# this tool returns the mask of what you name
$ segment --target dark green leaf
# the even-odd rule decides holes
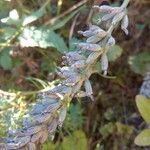
[[[71,104],[68,111],[67,116],[64,123],[65,128],[67,128],[69,130],[73,131],[77,129],[81,128],[81,127],[83,123],[84,117],[82,115],[82,110],[80,104]]]
[[[123,51],[121,47],[117,45],[113,45],[115,46],[110,47],[110,49],[109,49],[107,54],[109,62],[110,61],[114,61],[119,57],[121,56],[122,52]]]
[[[31,15],[25,17],[22,24],[24,25],[22,26],[24,26],[35,21],[44,15],[45,11],[45,9],[43,8],[40,9],[32,13],[31,14]]]
[[[146,51],[147,52],[143,52],[139,54],[134,56],[130,56],[129,59],[129,63],[131,67],[131,69],[135,72],[140,74],[144,74],[146,71],[150,70],[150,52]]]
[[[76,50],[76,44],[80,43],[82,41],[78,39],[79,38],[73,37],[69,42],[69,51],[73,51]]]
[[[2,69],[8,70],[12,68],[12,60],[9,54],[9,49],[4,49],[0,54],[0,66],[4,68]]]
[[[58,51],[63,52],[67,50],[68,49],[63,39],[60,35],[56,34],[55,32],[45,28],[36,28],[32,26],[33,27],[29,27],[25,28],[22,34],[19,38],[20,43],[22,47],[38,47],[42,48],[53,47],[57,49]]]

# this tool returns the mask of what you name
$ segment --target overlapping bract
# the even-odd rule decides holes
[[[57,72],[59,76],[63,79],[62,83],[57,85],[57,86],[50,90],[48,90],[39,94],[39,102],[35,105],[33,107],[28,116],[24,119],[23,124],[23,128],[19,130],[9,132],[9,135],[5,144],[0,145],[0,149],[7,150],[13,149],[26,150],[36,150],[38,145],[44,143],[48,137],[48,134],[53,134],[58,126],[62,126],[64,120],[66,116],[67,108],[67,103],[71,101],[74,96],[83,97],[87,96],[94,100],[93,95],[92,87],[89,78],[94,71],[93,67],[100,59],[101,63],[102,70],[104,73],[104,75],[107,75],[108,64],[107,51],[109,47],[115,44],[115,40],[112,36],[110,30],[106,31],[95,25],[90,25],[88,30],[84,31],[79,31],[79,34],[83,35],[86,39],[86,41],[78,44],[77,46],[78,50],[76,51],[66,53],[63,57],[63,63],[65,66],[58,68]],[[119,7],[115,8],[108,6],[96,6],[93,8],[96,8],[103,12],[107,13],[102,19],[101,21],[110,21],[110,28],[113,30],[116,25],[122,20],[122,24],[121,26],[123,30],[127,33],[128,20],[126,14],[126,10]],[[81,86],[84,86],[85,91],[81,91]]]
[[[114,7],[108,6],[102,5],[104,6],[94,6],[94,8],[95,8],[100,12],[105,13],[105,14],[100,20],[99,18],[99,23],[104,22],[106,22],[109,28],[110,24],[115,24],[120,21],[121,21],[121,29],[126,33],[124,34],[128,34],[128,30],[127,28],[129,23],[129,19],[128,18],[126,9],[123,7]]]
[[[144,80],[140,89],[140,95],[143,95],[149,98],[150,98],[150,72],[147,72],[144,77]]]

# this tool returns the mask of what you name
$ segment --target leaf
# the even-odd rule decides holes
[[[92,19],[92,23],[98,25],[99,23],[99,22],[104,15],[104,13],[100,13],[102,12],[99,13],[95,13],[97,14],[93,15]]]
[[[68,130],[73,131],[78,129],[82,127],[84,119],[83,114],[82,116],[82,112],[81,105],[79,104],[71,104],[68,111],[64,124],[64,127]]]
[[[49,38],[50,42],[52,42],[53,43],[55,48],[56,48],[61,52],[67,51],[68,49],[62,37],[54,32],[52,30],[49,34]]]
[[[145,52],[140,53],[134,56],[130,56],[128,62],[129,63],[132,70],[136,73],[141,74],[143,74],[148,70],[146,69],[150,70],[150,53],[149,51],[145,51]]]
[[[12,8],[12,6],[10,7],[9,3],[11,2],[5,1],[0,1],[0,18],[6,17],[8,14],[10,10],[10,8]]]
[[[119,57],[121,56],[123,50],[120,46],[116,45],[115,45],[111,47],[110,48],[107,53],[108,59],[110,61],[114,61]]]
[[[111,121],[113,119],[114,115],[114,113],[112,109],[108,109],[104,114],[105,119],[108,119],[106,120]]]
[[[2,17],[1,22],[6,24],[9,25],[13,25],[20,26],[21,24],[21,20],[19,19],[19,15],[16,9],[14,9],[9,12],[9,16],[5,18],[3,18]]]
[[[139,146],[150,146],[150,129],[146,129],[144,130],[135,138],[134,143]]]
[[[69,51],[74,51],[76,49],[76,45],[81,42],[81,40],[75,37],[73,37],[69,42]]]
[[[35,21],[41,17],[45,14],[45,9],[44,8],[40,8],[40,9],[34,12],[30,15],[25,17],[22,24],[24,26]]]
[[[7,40],[11,39],[17,31],[15,28],[4,26],[4,27],[0,29],[0,44],[3,44],[1,45],[6,44]]]
[[[146,98],[146,97],[141,95],[137,95],[136,98],[136,104],[138,108],[139,112],[140,110],[141,115],[147,123],[150,123],[150,99]]]
[[[80,130],[78,130],[74,132],[72,136],[66,137],[63,139],[63,144],[62,142],[61,149],[64,150],[87,150],[87,140],[84,132]]]
[[[106,138],[107,137],[114,132],[114,125],[111,123],[107,123],[109,124],[106,124],[99,129],[100,134],[104,137],[102,138]]]
[[[62,19],[60,19],[55,22],[54,20],[54,22],[51,26],[50,24],[50,29],[52,30],[56,30],[64,26],[72,17],[80,11],[83,7],[79,8],[68,15],[66,16]]]
[[[131,135],[133,133],[133,129],[134,129],[132,126],[123,124],[119,122],[116,123],[117,128],[117,132],[120,134],[124,134]]]
[[[43,59],[43,60],[40,67],[41,68],[41,72],[42,71],[54,72],[57,66],[56,64],[56,60],[55,60],[50,57],[54,54],[52,53],[49,58],[50,59],[45,59],[47,58]],[[56,58],[58,58],[58,55],[56,55]]]
[[[2,38],[5,40],[7,40],[13,36],[16,32],[17,30],[15,28],[9,27],[4,27],[3,29],[2,27],[3,33]]]
[[[20,26],[21,25],[25,26],[35,21],[41,17],[45,14],[45,7],[41,7],[40,9],[36,11],[31,13],[31,15],[20,18],[19,19],[19,15],[16,9],[14,9],[9,12],[9,16],[5,18],[1,19],[1,22],[5,23],[9,25],[14,25],[18,26],[18,25]]]
[[[37,86],[40,90],[40,88],[37,83],[40,83],[38,84],[42,85],[43,88],[46,88],[48,85],[46,82],[40,79],[32,77],[26,77],[26,79],[30,81],[34,84],[36,85],[34,86]]]
[[[33,26],[32,27],[28,27],[24,29],[23,33],[21,34],[19,38],[20,44],[23,47],[37,47],[44,48],[53,47],[57,49],[58,51],[63,52],[67,50],[68,49],[62,37],[54,32],[55,31],[52,31],[46,28],[37,28]]]
[[[4,68],[2,69],[9,70],[12,68],[12,60],[9,54],[9,49],[4,49],[0,54],[0,66]]]

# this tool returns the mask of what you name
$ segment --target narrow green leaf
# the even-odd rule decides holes
[[[30,15],[24,18],[22,25],[24,26],[35,21],[41,17],[45,14],[45,9],[41,8],[40,9],[34,12]]]
[[[72,17],[80,11],[83,7],[79,8],[68,15],[64,17],[63,18],[58,20],[51,25],[50,24],[50,28],[51,30],[55,30],[59,29],[65,25]]]
[[[139,146],[150,146],[150,129],[146,129],[144,130],[135,138],[134,143]]]
[[[146,98],[146,97],[141,95],[137,95],[136,98],[136,102],[139,112],[140,110],[141,115],[147,123],[150,123],[150,99]]]
[[[48,85],[46,82],[40,79],[32,77],[26,77],[26,79],[30,81],[34,84],[40,89],[40,88],[37,83],[40,83],[38,84],[42,85],[43,88],[46,88]]]

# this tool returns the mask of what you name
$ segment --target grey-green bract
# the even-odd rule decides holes
[[[13,149],[27,149],[32,150],[36,149],[36,146],[45,142],[49,134],[53,134],[58,126],[62,126],[66,115],[67,109],[67,104],[71,101],[73,97],[78,96],[87,96],[94,100],[93,95],[92,87],[89,78],[96,70],[96,63],[101,60],[101,68],[105,75],[107,75],[108,66],[108,62],[107,53],[108,49],[115,44],[115,40],[113,36],[112,37],[112,32],[118,25],[121,21],[121,27],[123,31],[127,34],[128,19],[127,14],[126,8],[129,1],[125,0],[121,7],[101,6],[96,6],[92,7],[106,14],[100,19],[99,23],[103,22],[106,26],[105,30],[96,25],[89,25],[89,29],[85,31],[79,31],[79,34],[83,35],[86,39],[86,42],[77,44],[77,50],[73,52],[67,52],[63,58],[64,67],[58,68],[58,75],[64,79],[61,84],[58,85],[52,89],[39,94],[39,101],[32,109],[28,116],[24,119],[22,128],[15,131],[10,131],[7,139],[6,143],[0,145],[0,149],[6,150]],[[81,91],[82,86],[84,87],[85,91]]]

